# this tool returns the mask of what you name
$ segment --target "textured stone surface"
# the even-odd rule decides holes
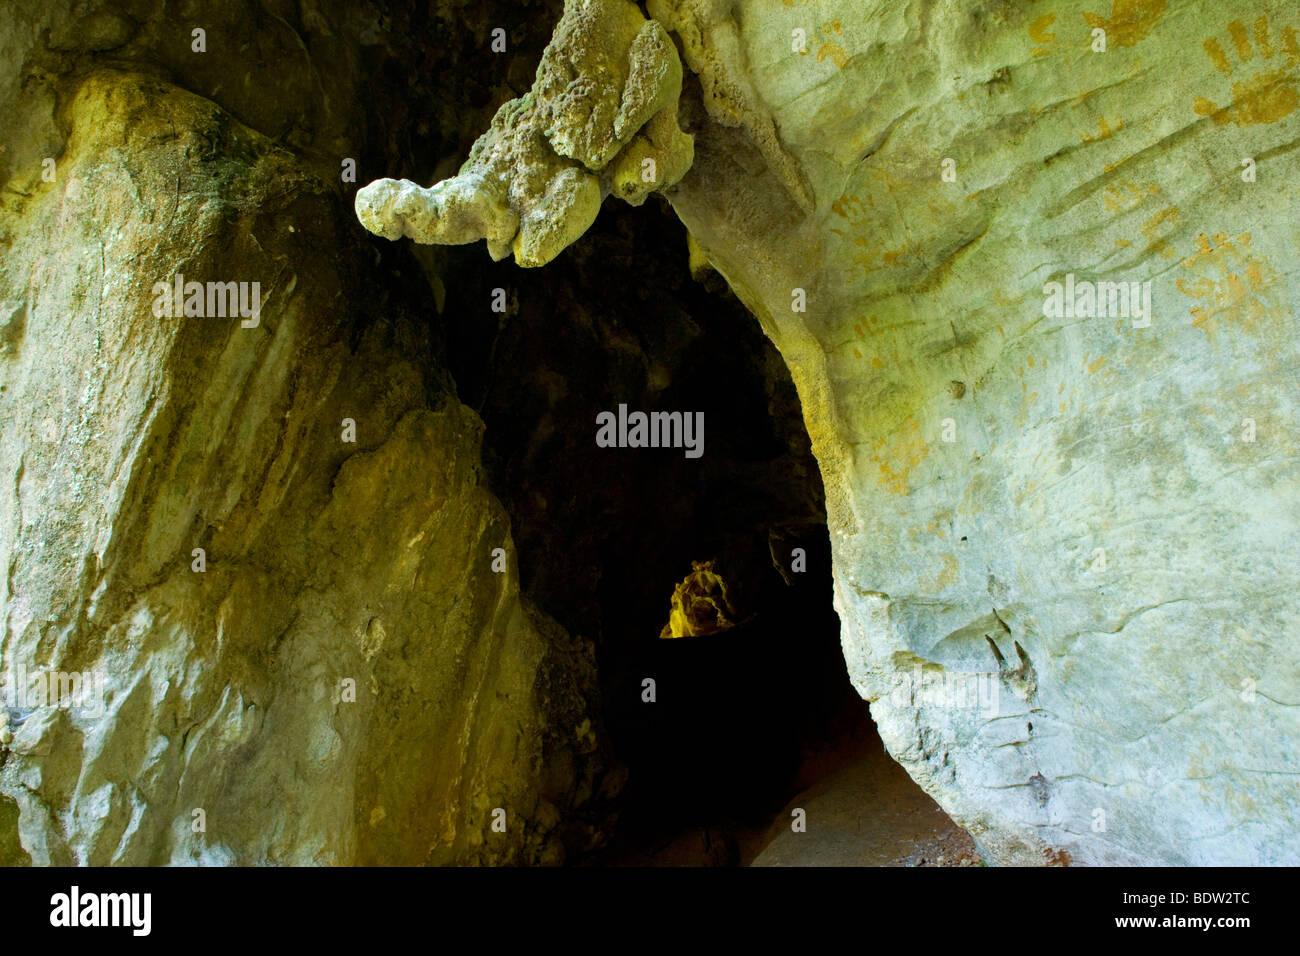
[[[712,561],[698,561],[692,563],[692,572],[674,587],[669,618],[660,633],[661,638],[669,639],[710,635],[735,627],[737,614],[727,596],[727,582],[716,571]]]
[[[93,716],[29,703],[0,713],[0,862],[552,862],[597,848],[611,831],[609,805],[628,774],[608,760],[616,722],[640,783],[642,815],[668,828],[780,787],[804,724],[817,721],[815,677],[781,663],[782,701],[751,715],[735,704],[777,667],[775,653],[758,656],[727,693],[672,694],[653,715],[640,704],[640,683],[673,587],[694,557],[719,553],[759,624],[739,639],[750,652],[794,617],[819,635],[832,633],[820,484],[787,372],[742,307],[711,296],[685,275],[681,225],[663,203],[604,221],[584,249],[528,277],[475,251],[373,242],[348,213],[354,186],[339,182],[339,155],[356,157],[358,170],[455,170],[500,100],[525,93],[559,7],[390,4],[383,18],[354,5],[267,9],[234,3],[206,19],[208,55],[188,51],[189,12],[173,5],[99,2],[4,12],[0,99],[17,118],[2,144],[0,406],[6,422],[0,460],[9,470],[0,664],[103,673],[107,713]],[[710,458],[626,459],[591,446],[593,411],[624,402],[710,409]],[[190,280],[258,281],[265,301],[256,329],[231,318],[154,316],[152,285],[179,270]],[[816,581],[781,585],[768,552],[769,532],[814,554]],[[655,673],[687,675],[702,692],[731,654],[722,647],[707,670],[683,647]],[[725,782],[729,798],[676,800],[676,777]],[[506,55],[459,42],[499,23],[511,24]],[[639,15],[628,56],[653,62],[652,30]],[[487,312],[486,289],[512,288],[510,316]],[[489,810],[508,809],[508,835],[485,831]],[[658,104],[635,88],[628,124]],[[344,677],[357,680],[357,704],[338,700]],[[589,638],[601,648],[601,712]],[[355,418],[358,444],[341,442],[342,418]],[[207,812],[205,836],[188,830],[196,808]],[[55,182],[42,180],[42,156],[57,157]],[[207,550],[207,571],[190,570],[194,546]],[[230,49],[240,21],[261,27]],[[503,575],[490,568],[496,546],[509,555]],[[417,58],[426,69],[410,77],[396,67]],[[99,22],[126,24],[121,35],[91,29]],[[609,284],[611,265],[637,284]],[[716,711],[735,722],[699,728]],[[621,799],[620,824],[637,818]]]
[[[481,422],[450,393],[427,330],[396,290],[387,295],[332,194],[294,159],[208,101],[147,77],[101,70],[77,85],[65,114],[70,132],[55,182],[12,181],[4,222],[0,299],[10,304],[0,384],[4,408],[0,564],[6,569],[3,664],[104,675],[104,714],[48,705],[10,710],[13,739],[0,752],[0,831],[6,859],[24,851],[37,864],[550,862],[564,858],[555,826],[591,793],[595,735],[585,709],[595,671],[589,650],[521,598],[512,557],[494,574],[493,548],[514,555],[507,518],[478,473]],[[259,325],[245,329],[238,318],[157,316],[151,287],[180,270],[190,279],[259,281],[264,300]],[[500,806],[508,813],[506,833],[492,833],[490,814]],[[207,552],[204,573],[192,570],[193,548]],[[356,443],[343,442],[344,418],[355,421]],[[205,811],[206,832],[193,833],[194,809]],[[22,850],[12,846],[14,803]]]

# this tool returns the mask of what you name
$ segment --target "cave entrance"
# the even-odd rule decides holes
[[[601,734],[610,751],[601,829],[608,841],[569,853],[570,861],[611,864],[744,864],[759,861],[770,843],[777,862],[798,848],[783,844],[780,833],[792,833],[789,801],[852,767],[887,765],[923,800],[922,811],[938,811],[882,749],[865,704],[850,686],[840,646],[821,481],[789,372],[759,326],[715,274],[689,274],[686,231],[666,203],[656,196],[638,210],[610,202],[588,234],[542,270],[489,261],[480,247],[427,250],[433,274],[448,275],[439,323],[460,398],[486,422],[483,459],[490,485],[510,513],[523,591],[569,631],[594,641],[599,674]],[[691,456],[681,447],[603,447],[596,441],[598,415],[626,410],[703,415],[703,455]],[[898,793],[866,794],[859,780],[854,799],[898,801]],[[827,832],[824,815],[809,822],[809,833]],[[873,770],[866,783],[879,787],[884,777]]]

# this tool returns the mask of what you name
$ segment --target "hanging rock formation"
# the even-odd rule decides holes
[[[390,239],[406,236],[423,243],[459,244],[485,238],[492,258],[498,261],[513,252],[519,266],[543,266],[588,229],[609,193],[638,206],[650,191],[675,185],[692,161],[692,141],[677,126],[677,109],[683,71],[675,48],[659,22],[646,19],[631,0],[586,0],[569,4],[543,57],[532,91],[503,105],[457,175],[426,190],[409,181],[379,180],[360,190],[356,198],[357,216],[370,231]]]

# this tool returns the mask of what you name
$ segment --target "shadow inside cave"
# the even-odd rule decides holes
[[[656,197],[637,210],[611,202],[588,233],[543,270],[491,262],[480,247],[420,249],[428,273],[453,276],[437,319],[461,400],[478,411],[486,425],[483,458],[489,484],[510,513],[523,591],[569,631],[594,642],[599,675],[599,734],[611,766],[594,813],[601,841],[568,849],[571,864],[747,865],[789,820],[783,808],[795,795],[849,765],[883,752],[865,703],[850,686],[840,646],[821,480],[789,372],[758,324],[715,274],[691,278],[685,230],[666,203]],[[634,410],[704,413],[704,455],[690,459],[678,448],[601,448],[595,441],[597,415],[623,404]],[[696,561],[713,561],[727,589],[731,627],[701,636],[661,638],[675,588]]]

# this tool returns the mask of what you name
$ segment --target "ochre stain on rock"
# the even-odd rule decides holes
[[[1261,322],[1282,320],[1288,311],[1279,299],[1278,276],[1266,262],[1251,253],[1251,233],[1243,233],[1232,239],[1219,232],[1211,239],[1203,233],[1196,238],[1198,251],[1183,262],[1183,267],[1195,276],[1191,279],[1181,278],[1176,282],[1179,291],[1200,301],[1190,309],[1194,325],[1212,340],[1224,323],[1252,332],[1258,331]]]
[[[906,495],[908,491],[907,483],[910,473],[929,455],[929,446],[920,433],[919,423],[914,419],[904,425],[900,431],[889,437],[877,441],[873,447],[872,460],[877,464],[879,485],[894,494]]]
[[[1082,17],[1091,28],[1105,29],[1108,45],[1131,48],[1146,37],[1165,14],[1168,0],[1114,0],[1110,17],[1103,17],[1097,14],[1085,12]]]
[[[943,553],[941,557],[941,566],[932,578],[921,582],[919,586],[922,593],[937,594],[945,590],[956,582],[959,566],[956,556],[950,553]]]
[[[1039,17],[1032,22],[1027,29],[1030,38],[1036,43],[1044,45],[1033,50],[1033,56],[1037,58],[1047,55],[1049,51],[1046,47],[1054,42],[1056,34],[1049,31],[1056,18],[1056,13],[1048,13]]]

